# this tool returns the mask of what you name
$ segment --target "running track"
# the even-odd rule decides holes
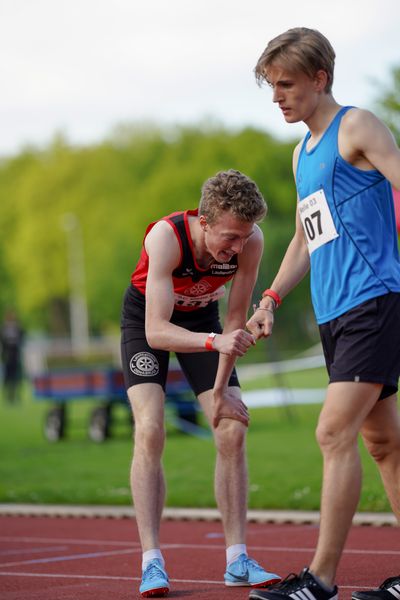
[[[128,519],[90,518],[61,518],[2,516],[0,520],[0,600],[126,600],[140,597],[138,591],[141,554],[134,520]],[[163,550],[171,580],[170,598],[198,598],[206,600],[227,599],[248,599],[248,588],[226,588],[222,582],[225,563],[225,555],[221,524],[217,522],[191,521],[162,521]],[[350,598],[352,590],[377,586],[384,578],[400,573],[400,536],[398,527],[379,527],[353,526],[339,570],[337,580],[340,590],[340,598]],[[285,576],[292,571],[297,572],[310,561],[317,537],[317,525],[253,523],[248,526],[248,547],[251,555],[266,567]]]

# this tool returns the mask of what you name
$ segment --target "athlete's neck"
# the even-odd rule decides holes
[[[313,112],[304,122],[307,125],[311,135],[310,139],[307,145],[307,150],[309,150],[318,143],[336,115],[341,108],[341,105],[336,102],[331,94],[327,94],[323,96],[322,95],[319,103]]]

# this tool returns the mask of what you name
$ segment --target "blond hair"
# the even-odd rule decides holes
[[[239,171],[232,169],[226,171],[222,171],[207,180],[202,187],[202,192],[199,207],[199,215],[204,215],[210,225],[217,221],[221,213],[229,211],[239,220],[246,222],[257,222],[263,219],[267,212],[267,206],[263,197],[256,184],[249,178]]]
[[[289,71],[302,72],[306,74],[310,77],[314,77],[319,70],[325,71],[327,75],[327,84],[325,88],[325,93],[331,93],[334,75],[335,53],[330,43],[326,37],[317,30],[310,29],[303,27],[289,29],[289,30],[271,40],[260,57],[255,68],[256,81],[260,84],[265,81],[269,83],[266,73],[269,66],[277,63],[281,66]]]

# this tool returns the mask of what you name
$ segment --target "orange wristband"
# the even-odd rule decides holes
[[[213,342],[217,334],[213,332],[209,334],[205,342],[205,348],[209,351],[214,351]]]
[[[274,291],[270,289],[266,289],[262,294],[262,296],[263,298],[267,296],[271,297],[274,301],[276,305],[276,309],[277,308],[281,305],[282,301],[281,297]]]

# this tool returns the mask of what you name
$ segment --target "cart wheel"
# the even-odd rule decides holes
[[[100,443],[105,441],[110,435],[111,418],[110,411],[108,407],[98,407],[92,411],[90,418],[89,427],[89,432],[88,430],[89,437],[92,441]]]
[[[65,407],[57,407],[50,410],[47,414],[45,419],[44,428],[44,434],[47,440],[53,442],[59,441],[61,439],[65,436],[66,422],[65,411]]]

